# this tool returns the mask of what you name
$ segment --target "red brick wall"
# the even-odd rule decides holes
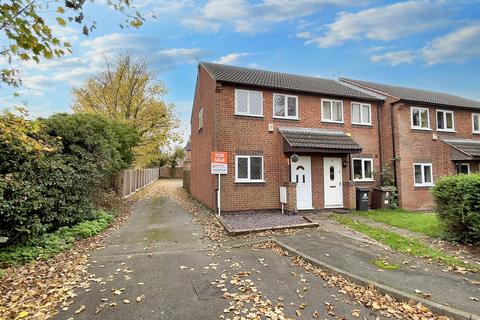
[[[399,156],[397,172],[400,199],[400,206],[407,209],[416,210],[431,210],[434,206],[433,198],[429,187],[414,187],[414,181],[413,164],[416,162],[427,162],[432,163],[432,168],[434,181],[441,176],[455,173],[455,167],[450,157],[450,147],[446,146],[442,139],[456,139],[469,138],[480,139],[480,136],[472,134],[471,111],[463,109],[455,109],[454,119],[456,132],[445,132],[437,131],[436,126],[436,107],[417,105],[415,106],[426,107],[429,109],[429,114],[431,131],[411,129],[411,124],[410,105],[398,104],[394,107],[396,120],[395,123],[395,133],[398,138],[397,143],[397,158]],[[437,135],[436,139],[433,138],[433,134]],[[443,107],[438,109],[447,109]]]
[[[353,138],[362,146],[364,154],[371,155],[374,160],[374,169],[377,178],[380,168],[378,147],[379,143],[376,104],[372,103],[372,127],[351,125],[351,100],[344,100],[344,124],[321,123],[320,116],[321,109],[320,102],[322,97],[311,95],[297,94],[299,98],[299,120],[293,120],[273,119],[273,93],[283,93],[278,90],[273,91],[257,88],[245,88],[263,92],[263,118],[234,116],[234,90],[240,86],[224,85],[218,95],[219,102],[218,107],[215,145],[216,151],[229,151],[229,174],[222,178],[222,208],[226,211],[240,211],[258,209],[278,209],[280,205],[279,200],[279,187],[289,180],[289,173],[288,156],[283,153],[283,139],[278,130],[278,126],[290,126],[333,129],[351,133]],[[265,183],[235,183],[235,154],[245,154],[262,153],[264,157],[264,171]],[[313,204],[316,209],[323,208],[323,155],[312,155],[312,176]],[[347,184],[350,179],[349,165],[343,169],[344,175],[344,201],[346,207],[350,206],[350,189]],[[273,123],[275,128],[274,132],[268,132],[268,123]],[[366,186],[372,187],[375,183],[362,183]],[[291,92],[284,92],[290,94],[296,94]]]
[[[192,147],[191,154],[191,195],[196,199],[203,203],[210,208],[214,208],[215,196],[214,190],[215,186],[214,178],[210,173],[210,153],[214,147],[214,132],[215,128],[214,124],[216,103],[215,87],[216,83],[208,74],[203,67],[199,67],[199,72],[197,76],[197,81],[193,106],[191,124],[191,143]],[[198,129],[198,114],[201,107],[203,107],[203,128],[200,132]]]

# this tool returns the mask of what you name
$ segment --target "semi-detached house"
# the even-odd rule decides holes
[[[221,206],[223,212],[278,210],[280,206],[280,187],[287,187],[287,209],[291,211],[342,208],[355,208],[355,187],[373,188],[379,184],[380,171],[388,165],[393,171],[401,207],[423,211],[433,207],[433,200],[429,190],[440,175],[479,171],[480,155],[480,102],[445,94],[348,79],[333,80],[203,62],[199,64],[191,121],[191,195],[215,211],[218,179],[210,173],[210,152],[215,151],[228,152],[228,174],[221,176]]]

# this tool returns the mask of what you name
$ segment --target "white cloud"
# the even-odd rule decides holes
[[[462,63],[471,59],[480,58],[480,21],[473,24],[456,30],[444,36],[438,37],[422,48],[421,53],[424,60],[429,64],[443,63],[445,62]]]
[[[200,60],[213,54],[210,51],[198,48],[172,48],[159,51],[156,58],[154,58],[158,69],[161,71],[169,70],[179,65],[184,64],[189,64],[196,63]]]
[[[391,51],[381,54],[372,56],[371,59],[372,62],[386,62],[393,66],[396,66],[402,64],[409,64],[413,62],[415,58],[415,54],[413,52],[406,50],[402,51]]]
[[[193,28],[200,31],[217,32],[224,25],[231,26],[237,32],[253,34],[262,31],[273,24],[286,21],[290,21],[314,14],[329,6],[359,6],[371,1],[368,0],[298,0],[294,1],[288,0],[264,0],[252,3],[246,0],[208,0],[206,4],[198,10],[193,16],[183,19],[182,22],[185,26]]]
[[[325,26],[327,30],[323,35],[311,37],[308,42],[325,48],[341,44],[347,41],[366,39],[388,41],[400,38],[424,31],[440,27],[448,24],[447,16],[443,2],[439,1],[421,0],[413,0],[384,6],[367,9],[354,13],[343,12],[339,13],[337,19],[332,23]]]
[[[217,60],[215,61],[216,63],[225,64],[231,64],[237,62],[240,58],[253,55],[253,53],[243,52],[239,52],[237,53],[232,53],[222,56]]]

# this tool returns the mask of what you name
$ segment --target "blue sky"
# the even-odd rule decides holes
[[[169,90],[165,100],[176,105],[176,112],[182,123],[181,129],[188,138],[189,120],[196,79],[196,63],[203,60],[328,78],[347,77],[441,91],[473,99],[480,100],[480,0],[438,1],[323,0],[210,0],[206,1],[180,0],[132,0],[133,4],[148,18],[141,29],[121,29],[122,15],[99,4],[87,4],[87,18],[98,22],[98,28],[88,37],[83,36],[78,26],[53,27],[58,36],[73,43],[73,54],[54,61],[20,64],[20,70],[24,85],[16,91],[22,95],[14,99],[12,90],[2,85],[0,92],[0,107],[8,107],[26,102],[31,116],[47,116],[55,112],[70,112],[71,89],[93,74],[102,70],[105,60],[126,51],[146,57]],[[156,19],[150,17],[154,12]]]

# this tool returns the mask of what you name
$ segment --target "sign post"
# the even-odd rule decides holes
[[[221,209],[221,175],[223,174],[227,174],[228,172],[228,153],[226,152],[211,152],[211,174],[219,175],[218,176],[218,187],[217,200],[218,214],[220,217]]]

